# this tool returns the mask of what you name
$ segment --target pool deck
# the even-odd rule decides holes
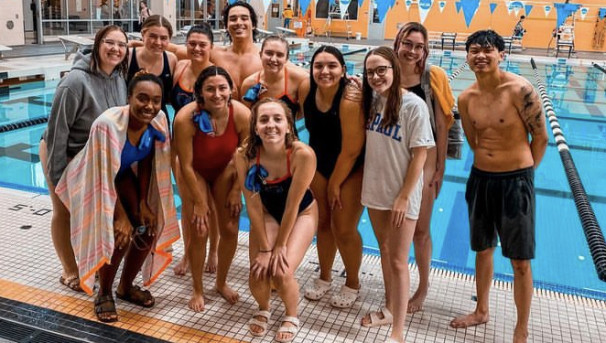
[[[97,322],[93,313],[93,298],[70,290],[59,284],[60,265],[55,255],[50,236],[51,202],[48,196],[0,187],[0,271],[0,340],[29,342],[28,337],[48,335],[46,342],[76,342],[84,340],[98,342],[154,342],[158,341],[189,342],[272,342],[283,312],[281,302],[274,293],[269,331],[265,338],[254,338],[247,333],[247,322],[257,307],[248,289],[248,233],[241,232],[235,258],[228,281],[240,293],[240,301],[231,307],[212,289],[214,274],[204,274],[206,310],[195,314],[186,307],[192,289],[189,274],[184,277],[174,276],[171,265],[151,288],[157,304],[153,309],[142,309],[119,300],[117,304],[121,321],[111,326]],[[491,321],[485,325],[456,330],[449,327],[449,320],[474,309],[475,277],[433,268],[430,277],[431,288],[423,311],[407,317],[406,338],[407,342],[510,342],[516,316],[511,283],[494,281],[490,298]],[[390,327],[368,329],[360,326],[359,321],[364,314],[383,305],[380,261],[377,256],[365,255],[362,266],[360,298],[350,310],[333,309],[328,302],[328,296],[318,302],[312,302],[303,298],[299,301],[301,329],[294,342],[384,342]],[[603,340],[603,329],[606,325],[606,302],[542,290],[535,290],[532,306],[529,342],[598,342]],[[316,249],[312,245],[297,272],[301,288],[309,286],[318,275]],[[344,283],[342,264],[338,258],[333,271],[334,290]],[[174,260],[179,260],[184,252],[180,242],[174,245]],[[415,264],[411,264],[411,283],[416,288],[418,277]]]

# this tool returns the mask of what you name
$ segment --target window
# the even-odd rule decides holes
[[[332,0],[334,1],[331,5],[328,0],[318,0],[316,4],[316,18],[328,18],[329,16],[333,19],[342,19],[357,20],[358,10],[358,0],[349,0],[349,4],[345,15],[341,15],[341,8],[339,2],[341,0]]]

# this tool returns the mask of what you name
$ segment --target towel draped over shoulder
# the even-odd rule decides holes
[[[449,82],[448,78],[444,70],[437,66],[432,65],[430,71],[430,82],[433,97],[437,100],[444,114],[447,118],[447,129],[454,123],[454,118],[452,114],[452,110],[455,102]]]
[[[122,150],[126,141],[129,116],[129,106],[109,108],[96,119],[92,126],[90,136],[86,145],[67,166],[56,188],[56,194],[70,211],[71,241],[78,264],[81,288],[92,296],[95,272],[105,265],[110,263],[115,247],[114,236],[114,213],[117,196],[117,192],[114,181],[120,167]],[[142,268],[144,286],[151,285],[172,260],[172,255],[165,250],[179,238],[179,232],[171,180],[170,140],[166,138],[166,142],[155,141],[155,152],[147,201],[150,208],[157,216],[156,237],[151,251]],[[170,137],[166,117],[161,111],[153,120],[151,125],[166,137]]]

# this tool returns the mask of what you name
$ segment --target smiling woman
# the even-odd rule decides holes
[[[168,124],[164,115],[160,113],[162,94],[162,83],[156,76],[149,74],[137,74],[128,87],[128,106],[111,108],[104,112],[94,123],[91,129],[91,136],[85,147],[70,163],[58,184],[56,190],[58,196],[71,213],[71,232],[75,253],[80,263],[78,267],[82,279],[79,285],[91,296],[96,272],[99,276],[99,288],[94,307],[98,320],[105,322],[113,322],[118,320],[112,289],[114,279],[122,259],[128,251],[116,295],[120,299],[144,307],[152,307],[156,302],[150,292],[133,285],[136,275],[142,269],[144,285],[148,285],[156,279],[173,257],[164,250],[179,237],[170,174],[170,149]],[[145,268],[141,269],[146,259],[150,259]],[[132,168],[136,163],[136,171]],[[85,202],[85,198],[93,199]]]
[[[145,20],[142,26],[141,31],[143,42],[143,48],[139,49],[133,48],[131,52],[132,56],[129,62],[127,77],[127,82],[130,82],[136,73],[142,70],[155,75],[161,79],[163,85],[162,104],[162,109],[169,120],[166,106],[170,99],[170,93],[172,89],[173,79],[172,75],[177,62],[177,57],[171,52],[166,51],[173,33],[172,27],[169,21],[165,18],[159,15],[152,15]]]
[[[202,272],[206,256],[206,244],[210,227],[219,226],[218,260],[216,286],[217,290],[230,304],[238,302],[239,295],[226,284],[227,275],[236,250],[239,225],[239,215],[242,204],[240,188],[235,181],[235,170],[231,161],[236,149],[248,135],[248,119],[251,111],[241,103],[232,99],[234,84],[226,70],[220,67],[210,66],[201,72],[194,86],[194,94],[196,101],[186,105],[176,114],[174,133],[182,180],[181,196],[183,203],[183,221],[188,221],[189,227],[187,235],[186,253],[190,261],[193,283],[193,294],[188,306],[196,312],[204,310]]]
[[[253,108],[250,123],[250,134],[243,147],[236,152],[235,161],[238,178],[246,200],[247,211],[251,222],[249,249],[251,264],[249,282],[251,291],[259,307],[248,323],[250,333],[254,336],[262,336],[266,334],[270,315],[271,281],[275,286],[285,306],[285,316],[275,338],[277,342],[292,342],[298,332],[300,323],[298,317],[299,285],[294,275],[312,241],[318,221],[318,206],[309,188],[315,172],[315,156],[312,149],[303,143],[298,141],[294,133],[294,120],[291,112],[282,101],[270,98],[260,100]]]
[[[259,100],[263,98],[270,97],[282,100],[289,108],[293,116],[297,118],[300,107],[298,101],[298,94],[304,81],[309,77],[306,72],[298,68],[287,69],[286,65],[288,61],[289,53],[288,43],[284,38],[277,36],[269,36],[263,41],[261,49],[261,59],[263,70],[256,72],[248,77],[242,84],[243,102],[250,107]]]
[[[48,126],[40,143],[39,152],[53,206],[53,215],[51,223],[51,233],[56,252],[64,270],[59,280],[62,284],[76,291],[82,291],[75,259],[70,239],[70,213],[56,196],[55,187],[69,162],[84,146],[88,139],[91,125],[98,116],[110,107],[124,105],[127,101],[126,97],[127,91],[123,76],[125,75],[128,51],[125,47],[127,40],[125,33],[117,26],[106,26],[96,34],[92,53],[86,54],[79,53],[74,60],[74,65],[66,77],[62,79],[57,87],[49,117]]]

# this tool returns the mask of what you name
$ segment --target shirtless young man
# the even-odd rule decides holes
[[[517,321],[512,342],[527,342],[528,325],[533,287],[530,261],[534,256],[535,243],[534,224],[535,205],[534,188],[534,171],[538,166],[544,154],[548,141],[544,116],[540,100],[532,85],[524,78],[499,69],[499,64],[504,58],[504,40],[492,30],[474,32],[466,41],[467,61],[477,80],[474,84],[461,93],[458,99],[458,106],[468,142],[474,153],[474,163],[467,186],[466,199],[468,203],[472,250],[476,251],[476,286],[478,299],[475,311],[470,314],[455,318],[450,324],[454,328],[464,328],[489,322],[489,294],[493,273],[493,253],[497,244],[497,233],[501,242],[503,255],[511,260],[514,272],[514,298],[517,311]]]
[[[211,62],[218,66],[222,67],[228,71],[234,83],[234,90],[233,97],[237,99],[241,99],[241,87],[244,80],[252,74],[262,69],[262,65],[260,57],[260,50],[254,43],[258,18],[252,6],[245,2],[237,1],[227,6],[223,13],[223,21],[232,42],[231,46],[215,46],[211,52]]]

